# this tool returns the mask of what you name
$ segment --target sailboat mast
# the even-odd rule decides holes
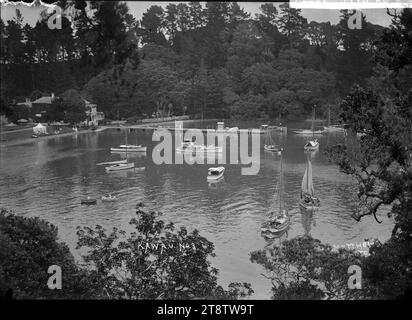
[[[308,174],[306,176],[307,179],[306,184],[308,192],[309,190],[309,155],[307,155],[307,170]]]
[[[128,156],[127,152],[128,146],[128,130],[126,127],[126,162],[128,160]]]
[[[281,148],[280,161],[280,188],[279,193],[280,191],[279,204],[279,213],[282,213],[282,201],[283,183],[283,151]]]
[[[329,127],[331,123],[330,122],[330,105],[328,105],[328,122],[327,126]]]
[[[312,132],[314,138],[314,127],[315,115],[315,111],[316,105],[313,106],[312,115]]]

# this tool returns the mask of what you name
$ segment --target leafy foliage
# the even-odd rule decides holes
[[[102,288],[109,298],[124,299],[182,299],[205,298],[235,298],[248,295],[252,292],[248,284],[232,284],[228,291],[217,285],[217,270],[211,267],[209,259],[214,256],[214,247],[212,243],[200,235],[196,229],[190,233],[183,227],[177,230],[172,223],[166,224],[158,218],[159,214],[154,212],[145,212],[141,205],[137,205],[137,217],[131,220],[131,225],[137,230],[127,236],[125,231],[120,231],[115,228],[109,234],[100,225],[93,228],[82,228],[78,230],[78,248],[86,247],[89,251],[84,257],[85,262],[94,265],[91,274],[97,284]]]
[[[331,245],[323,244],[318,240],[305,236],[285,241],[279,246],[274,246],[265,250],[256,251],[251,253],[251,261],[262,265],[269,274],[267,277],[272,281],[273,287],[273,299],[350,299],[359,298],[363,295],[365,291],[354,290],[348,289],[347,274],[349,266],[354,265],[360,265],[364,259],[360,254],[342,249],[338,251],[333,251]]]
[[[136,217],[129,222],[136,229],[129,234],[115,228],[110,233],[100,226],[78,228],[78,247],[84,254],[82,262],[76,262],[67,245],[58,241],[58,229],[53,225],[38,218],[29,218],[17,216],[3,209],[0,214],[0,295],[3,296],[11,290],[14,298],[21,299],[61,299],[101,298],[122,299],[191,299],[195,298],[214,299],[235,299],[247,297],[254,292],[248,283],[231,283],[226,291],[217,284],[218,269],[211,267],[210,258],[214,257],[214,245],[195,230],[189,233],[184,226],[178,229],[172,224],[159,219],[160,213],[144,211],[142,204],[138,204],[136,213]],[[62,267],[62,290],[50,290],[47,285],[50,275],[46,272],[51,264]]]
[[[14,297],[19,299],[38,298],[58,299],[63,298],[83,298],[93,296],[86,272],[78,268],[67,246],[63,243],[58,242],[57,228],[51,224],[38,218],[28,218],[17,216],[8,211],[1,209],[0,215],[0,293],[4,293],[11,288]],[[62,282],[65,290],[50,290],[47,285],[48,278],[52,276],[46,272],[51,265],[59,265],[62,269]]]

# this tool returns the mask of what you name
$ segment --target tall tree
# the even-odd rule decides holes
[[[140,34],[142,37],[142,43],[151,43],[161,45],[167,45],[167,41],[163,33],[164,23],[164,18],[165,14],[163,8],[159,6],[154,5],[149,8],[143,15],[141,21],[141,27]]]
[[[293,48],[299,47],[304,39],[305,33],[306,33],[307,19],[301,15],[301,9],[290,8],[289,3],[284,3],[280,5],[280,13],[277,22],[279,29],[287,38],[289,42],[289,46]]]

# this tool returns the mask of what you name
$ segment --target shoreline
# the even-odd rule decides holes
[[[21,145],[26,144],[58,138],[82,134],[85,133],[96,133],[105,131],[109,129],[127,128],[132,129],[143,129],[152,130],[158,128],[159,125],[166,125],[175,124],[175,119],[170,121],[159,122],[151,123],[138,124],[120,125],[107,125],[101,126],[94,130],[91,129],[81,130],[77,132],[69,132],[60,134],[56,134],[35,138],[30,137],[21,139],[12,140],[0,141],[0,147],[5,148],[13,146]],[[198,122],[203,120],[190,119],[188,120],[182,120],[183,124],[188,123]],[[33,129],[31,128],[27,128],[23,129],[20,129],[20,131],[28,131]],[[217,121],[217,119],[206,119],[202,121]],[[17,132],[15,131],[6,131],[9,132]],[[2,134],[5,132],[1,132]]]

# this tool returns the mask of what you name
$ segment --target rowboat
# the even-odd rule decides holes
[[[207,179],[208,181],[212,181],[220,179],[223,176],[225,169],[224,167],[216,167],[214,168],[209,168],[208,170],[208,174]]]

